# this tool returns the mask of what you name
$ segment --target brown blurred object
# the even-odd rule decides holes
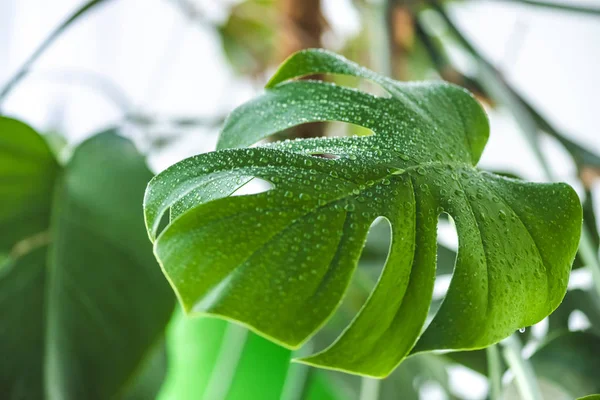
[[[389,23],[390,31],[390,46],[392,77],[401,80],[409,80],[409,74],[407,64],[407,58],[413,47],[415,37],[414,20],[409,5],[404,4],[404,2],[396,2],[390,1],[387,15],[390,19]]]
[[[326,21],[321,12],[321,0],[280,0],[279,2],[281,17],[279,52],[281,62],[291,54],[302,49],[322,47],[322,43],[321,38],[327,26]]]
[[[586,189],[591,189],[594,182],[600,179],[600,168],[593,166],[585,166],[581,168],[580,167],[579,176],[583,184]]]
[[[280,35],[278,51],[279,60],[283,61],[292,54],[297,51],[308,48],[322,48],[322,36],[327,28],[327,23],[321,11],[321,0],[279,0],[279,8],[281,13],[280,26]],[[320,137],[324,135],[325,131],[325,123],[308,123],[293,128],[288,131],[286,136],[293,138],[301,138]],[[322,75],[315,75],[305,78],[316,79],[323,79]]]

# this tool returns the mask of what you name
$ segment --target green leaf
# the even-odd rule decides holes
[[[597,377],[600,369],[600,337],[593,333],[585,332],[569,332],[552,338],[533,354],[531,360],[537,375],[548,381],[561,387],[574,397],[579,397],[591,393],[600,392],[600,382]]]
[[[552,331],[557,330],[568,331],[568,326],[569,318],[575,309],[581,311],[588,319],[591,325],[591,329],[600,335],[600,299],[598,295],[595,291],[586,291],[579,289],[575,289],[567,292],[563,301],[554,313],[549,318],[549,329]]]
[[[0,189],[2,193],[0,226],[3,247],[9,249],[9,257],[0,275],[0,317],[3,328],[0,332],[0,351],[4,356],[0,366],[0,392],[8,399],[52,399],[109,398],[116,395],[129,395],[151,349],[159,343],[173,306],[173,297],[153,257],[144,232],[143,217],[139,206],[146,183],[151,176],[143,158],[129,141],[110,132],[98,135],[80,145],[64,169],[60,169],[43,140],[37,133],[17,121],[0,118],[0,166]]]
[[[146,353],[145,358],[137,369],[135,374],[129,382],[126,388],[122,390],[120,398],[124,400],[144,400],[156,398],[163,385],[168,368],[167,351],[164,339],[161,339],[159,343],[155,344],[153,348],[149,349]]]
[[[14,248],[15,244],[26,238],[30,238],[47,230],[49,222],[53,188],[59,171],[59,167],[44,139],[28,126],[14,119],[0,117],[0,191],[1,195],[0,220],[0,252],[8,253],[19,248]],[[26,247],[26,243],[21,246]]]
[[[287,347],[297,348],[322,327],[338,307],[354,271],[371,223],[379,216],[389,219],[393,234],[387,262],[375,289],[353,321],[331,347],[299,361],[313,365],[377,377],[387,376],[408,354],[439,349],[475,349],[484,347],[544,318],[556,308],[564,295],[581,228],[582,210],[576,194],[567,184],[534,184],[498,176],[475,169],[488,137],[488,121],[479,104],[466,91],[442,82],[400,83],[383,77],[326,51],[310,50],[297,53],[285,62],[269,83],[265,94],[235,110],[226,123],[219,142],[220,151],[195,156],[166,169],[149,183],[145,198],[146,225],[157,256],[185,311],[194,314],[209,314],[233,320]],[[458,230],[460,246],[449,291],[435,318],[423,333],[435,279],[437,217],[443,211],[453,217]],[[303,123],[334,120],[360,125],[373,131],[373,136],[297,140],[241,149],[279,131]],[[316,73],[345,74],[373,80],[389,93],[389,99],[322,82],[287,80]],[[255,176],[275,186],[266,192],[243,196],[229,196],[235,189]],[[158,228],[162,217],[170,209],[171,223],[160,233]]]

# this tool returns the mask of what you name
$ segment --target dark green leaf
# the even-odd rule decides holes
[[[13,119],[0,117],[0,191],[1,195],[0,220],[0,252],[8,253],[20,249],[13,247],[20,241],[40,234],[48,229],[53,189],[55,181],[59,171],[59,167],[43,138],[25,124]],[[21,248],[28,247],[25,242]]]
[[[600,300],[597,293],[593,291],[586,291],[579,289],[575,289],[567,292],[566,296],[561,304],[553,314],[549,318],[549,327],[551,331],[560,330],[567,331],[569,319],[573,311],[578,310],[582,312],[588,319],[592,325],[591,329],[600,335]]]
[[[0,190],[8,195],[2,198],[0,229],[4,246],[10,254],[0,274],[0,315],[3,327],[0,331],[0,351],[4,356],[0,364],[0,393],[11,399],[82,399],[103,399],[126,394],[143,368],[147,352],[159,342],[173,305],[172,295],[153,257],[144,232],[142,212],[139,208],[145,185],[151,175],[142,157],[130,142],[112,133],[100,134],[80,145],[65,168],[61,172],[40,135],[14,120],[2,118],[0,122],[0,150],[3,154],[0,173]]]
[[[544,345],[532,356],[531,361],[538,376],[564,388],[568,393],[575,397],[583,396],[590,393],[600,392],[600,381],[597,376],[600,369],[600,337],[593,333],[579,332],[570,332],[553,338]]]
[[[444,83],[401,83],[389,80],[329,52],[313,50],[299,52],[286,61],[269,83],[266,93],[236,110],[227,121],[218,146],[223,150],[193,157],[176,164],[152,179],[145,196],[145,213],[147,226],[156,254],[187,313],[215,315],[238,322],[287,347],[298,348],[327,321],[339,305],[353,273],[371,223],[381,215],[391,222],[393,238],[386,266],[369,299],[344,333],[328,349],[303,359],[304,363],[378,377],[386,376],[410,353],[441,349],[478,349],[500,340],[521,327],[537,323],[555,309],[563,298],[581,227],[581,207],[574,191],[566,184],[534,184],[498,176],[475,168],[488,137],[488,121],[479,104],[466,91]],[[452,282],[441,308],[427,329],[422,331],[431,301],[435,272],[437,218],[442,211],[451,215],[456,223],[460,245]],[[299,124],[330,120],[358,124],[375,132],[373,136],[288,141],[246,149],[224,149],[251,145],[263,138]],[[317,73],[346,74],[373,80],[389,93],[389,99],[322,82],[287,80]],[[226,197],[254,176],[274,184],[270,191],[246,196]],[[170,208],[171,222],[160,235],[158,229],[161,218]]]
[[[129,382],[126,388],[121,391],[123,400],[143,400],[154,399],[157,395],[162,387],[167,372],[168,364],[165,341],[161,338],[160,342],[146,352],[145,358],[137,369],[135,374]]]

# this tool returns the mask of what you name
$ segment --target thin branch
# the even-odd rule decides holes
[[[523,4],[525,5],[551,9],[559,11],[575,13],[588,15],[593,16],[600,16],[600,8],[596,7],[553,1],[522,0],[495,0],[499,1],[516,4]]]
[[[379,397],[380,388],[381,380],[373,378],[367,377],[362,377],[361,380],[360,395],[359,400],[377,400]]]
[[[125,115],[124,120],[127,122],[143,127],[148,127],[156,125],[165,125],[180,128],[191,128],[198,127],[215,128],[221,125],[225,120],[227,116],[201,117],[158,117],[140,113],[130,113]]]
[[[522,355],[522,350],[520,342],[514,335],[511,335],[502,342],[503,348],[503,354],[510,369],[514,373],[517,386],[523,400],[543,400],[539,386],[531,365],[528,360],[524,359]]]
[[[236,324],[229,323],[226,328],[218,354],[217,359],[211,372],[207,384],[204,397],[207,399],[222,400],[226,399],[231,386],[248,337],[248,330]]]
[[[30,71],[30,78],[41,78],[50,83],[62,83],[70,85],[82,85],[95,91],[107,98],[118,108],[125,113],[132,108],[134,103],[126,91],[110,78],[94,71],[76,68],[61,68],[59,69],[36,69]]]
[[[19,82],[29,71],[34,62],[50,47],[59,36],[77,20],[91,10],[102,3],[109,1],[110,0],[93,0],[87,2],[83,5],[57,27],[38,47],[17,71],[15,75],[11,78],[7,82],[0,92],[0,106],[6,97]]]
[[[489,396],[490,400],[502,400],[502,369],[499,351],[498,346],[495,344],[486,348],[487,360],[488,367],[489,387]]]

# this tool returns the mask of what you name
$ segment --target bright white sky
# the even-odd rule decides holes
[[[70,141],[76,142],[120,119],[122,112],[111,100],[96,89],[81,84],[72,76],[97,75],[119,87],[138,110],[169,116],[212,115],[225,113],[261,89],[236,79],[225,61],[215,36],[210,30],[198,24],[192,24],[167,0],[114,0],[71,28],[36,64],[33,72],[6,101],[4,111],[23,119],[42,131],[54,127],[66,133]],[[509,4],[501,1],[469,1],[452,9],[460,25],[485,54],[495,62],[515,86],[553,121],[575,140],[600,154],[600,17],[590,17]],[[1,0],[0,8],[0,83],[5,81],[55,26],[81,4],[82,0]],[[544,180],[541,171],[518,130],[505,113],[491,114],[492,134],[481,163],[483,167],[512,171],[531,179]],[[184,157],[213,149],[217,134],[198,129],[151,159],[154,169],[159,170]],[[324,13],[339,36],[354,35],[358,30],[360,21],[349,5],[350,0],[324,0]],[[544,146],[558,178],[575,184],[572,165],[559,146],[547,139]],[[233,1],[197,0],[211,19],[218,20],[224,17],[223,5]],[[471,383],[469,392],[476,398],[485,392],[485,383]],[[470,380],[459,371],[455,381]],[[590,0],[584,3],[600,5],[599,0]]]

